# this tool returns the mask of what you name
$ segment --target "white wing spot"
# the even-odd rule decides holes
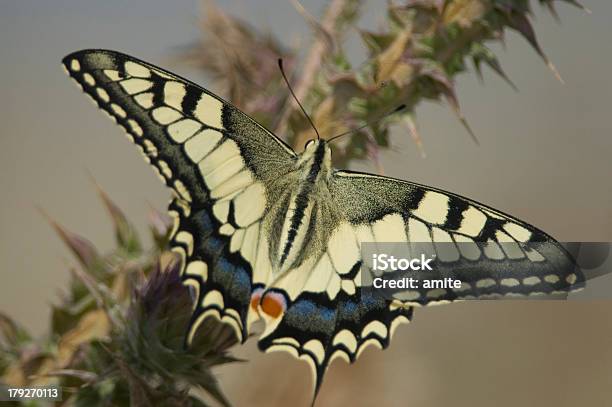
[[[248,187],[239,195],[233,200],[235,210],[234,217],[238,226],[247,226],[251,224],[262,217],[266,206],[265,188],[261,183],[257,182]]]
[[[76,59],[72,59],[70,63],[70,69],[75,72],[76,72],[80,71],[81,67],[79,61]]]
[[[405,301],[413,301],[418,299],[422,296],[421,295],[419,291],[411,290],[404,290],[394,294],[394,298],[398,300]]]
[[[454,290],[460,292],[469,290],[472,288],[470,283],[465,282],[461,282],[461,283],[460,287]]]
[[[462,215],[463,219],[457,232],[470,236],[475,237],[479,235],[483,228],[485,224],[487,219],[486,215],[479,210],[472,206],[470,206],[467,210],[463,211]]]
[[[184,97],[186,93],[186,89],[184,85],[178,82],[174,81],[169,81],[164,84],[164,100],[165,104],[179,110],[183,109],[182,108],[182,102]]]
[[[156,147],[150,140],[146,139],[142,141],[145,148],[146,153],[151,156],[154,157],[156,157],[158,153],[158,151]]]
[[[335,299],[336,295],[337,295],[341,288],[341,278],[334,271],[331,275],[330,280],[329,280],[326,292],[327,292],[328,296],[331,300]]]
[[[92,75],[88,73],[84,73],[83,75],[83,79],[89,86],[93,86],[96,84],[95,80]]]
[[[129,118],[128,123],[133,133],[134,132],[137,136],[142,137],[143,135],[143,131],[139,124],[134,120]]]
[[[510,259],[519,259],[525,257],[524,253],[516,242],[508,235],[500,230],[497,230],[495,235],[497,240],[499,241],[501,246],[503,250]]]
[[[546,276],[545,275],[544,280],[548,283],[554,284],[556,283],[560,280],[558,276],[554,274],[551,274]]]
[[[401,215],[397,213],[386,215],[381,219],[375,222],[372,226],[373,234],[377,242],[386,242],[407,243],[407,238],[405,230],[405,224]]]
[[[241,155],[235,155],[230,157],[206,174],[205,179],[206,184],[210,190],[217,188],[229,179],[237,174],[245,168],[245,164]],[[204,167],[206,163],[208,163],[215,153],[214,151],[208,158],[203,160],[200,164],[200,168]]]
[[[499,220],[507,220],[507,219],[500,215],[490,210],[484,209],[483,210],[486,215],[490,216],[492,218]]]
[[[131,79],[124,80],[120,82],[120,86],[129,94],[132,95],[143,92],[149,89],[153,86],[153,82],[148,80],[137,78],[129,78]]]
[[[125,71],[130,75],[136,77],[147,78],[151,76],[151,71],[142,65],[132,61],[127,61],[125,64]]]
[[[222,223],[226,223],[228,218],[230,202],[228,201],[222,201],[215,203],[213,207],[213,213],[216,218]]]
[[[545,259],[539,252],[534,249],[525,249],[525,255],[526,253],[528,259],[533,262],[538,262],[545,261]]]
[[[189,119],[184,119],[179,121],[168,126],[168,132],[173,140],[178,143],[182,143],[192,137],[195,133],[201,129],[201,124],[195,120]]]
[[[102,72],[112,81],[117,81],[124,78],[123,77],[117,70],[116,70],[111,70],[107,69]]]
[[[354,230],[348,223],[341,223],[333,232],[331,237],[329,238],[327,251],[337,272],[341,274],[345,274],[349,272],[356,263],[360,260],[361,256]]]
[[[535,276],[531,276],[523,279],[523,284],[528,286],[532,286],[540,283],[541,281],[539,277]]]
[[[318,364],[322,364],[325,358],[325,351],[323,346],[320,341],[315,339],[311,339],[311,340],[307,342],[303,345],[303,349],[311,353],[315,358]]]
[[[356,291],[356,287],[354,282],[351,280],[342,280],[341,283],[341,289],[349,295],[354,295]]]
[[[186,231],[182,231],[178,232],[174,239],[175,241],[183,243],[187,246],[187,253],[190,257],[193,253],[194,245],[194,241],[193,236],[192,234]]]
[[[219,232],[220,233],[224,235],[228,236],[232,235],[235,231],[235,229],[232,225],[228,224],[225,224],[220,227]]]
[[[243,257],[251,264],[255,262],[256,258],[258,241],[259,241],[259,224],[255,223],[248,227],[246,230],[242,245],[240,251]]]
[[[162,106],[164,107],[159,107],[153,110],[152,115],[155,121],[163,125],[166,125],[174,122],[182,117],[181,113],[175,110],[168,107]]]
[[[99,98],[106,103],[110,102],[110,98],[108,94],[103,88],[97,87],[96,90],[96,92]]]
[[[215,98],[203,92],[195,109],[195,116],[203,123],[208,126],[223,129],[222,116],[223,104]]]
[[[367,324],[363,329],[361,333],[361,337],[364,338],[368,336],[369,334],[373,333],[379,337],[383,339],[387,336],[388,332],[387,327],[381,321],[375,320]]]
[[[232,235],[230,243],[230,252],[233,253],[237,252],[241,247],[245,236],[245,229],[237,229],[235,233]]]
[[[454,262],[460,259],[460,254],[449,233],[435,226],[432,230],[433,239],[437,254],[437,258],[444,262]]]
[[[248,169],[245,169],[233,176],[214,189],[210,191],[211,198],[216,199],[223,198],[227,197],[232,194],[243,189],[254,182],[251,173]]]
[[[220,291],[216,290],[211,290],[210,292],[206,294],[205,298],[204,298],[201,306],[206,307],[214,305],[218,305],[219,307],[224,308],[224,302],[223,297]]]
[[[410,217],[408,221],[408,230],[409,240],[413,249],[413,253],[424,253],[430,255],[435,254],[432,238],[428,228],[424,223],[416,219],[417,218]]]
[[[207,264],[201,261],[193,261],[189,263],[188,264],[186,268],[185,273],[189,275],[198,276],[202,277],[203,280],[206,281],[208,276],[208,269]]]
[[[218,168],[235,158],[240,158],[240,165],[242,160],[238,146],[234,140],[226,140],[218,147],[211,152],[206,159],[199,163],[200,171],[205,178],[214,171],[220,169]],[[217,185],[208,185],[211,190]],[[206,179],[206,185],[210,181]]]
[[[531,232],[525,228],[515,223],[509,222],[503,225],[503,229],[511,235],[515,239],[520,242],[527,242],[531,236]]]
[[[456,234],[452,236],[456,242],[460,252],[462,256],[469,260],[478,260],[481,255],[481,251],[475,241],[470,238],[460,235]]]
[[[114,113],[118,116],[122,118],[126,118],[127,116],[125,110],[118,105],[114,103],[111,103],[110,106]]]
[[[354,353],[357,349],[357,340],[354,335],[351,331],[347,329],[343,329],[336,334],[333,340],[332,345],[337,345],[342,344],[347,348],[350,353]]]
[[[178,179],[174,181],[174,187],[178,193],[181,198],[188,202],[192,202],[192,198],[189,192],[181,180]]]
[[[486,278],[484,279],[478,280],[476,283],[476,287],[479,288],[487,288],[495,285],[496,283],[496,281],[494,279],[490,278]]]
[[[502,250],[498,244],[490,238],[483,247],[484,253],[488,258],[496,260],[500,260],[504,258],[505,256]]]
[[[419,204],[417,209],[413,211],[413,214],[419,218],[433,224],[443,224],[446,220],[449,208],[449,197],[440,193],[431,191],[427,191]]]
[[[159,167],[162,174],[163,175],[168,179],[171,179],[173,174],[167,162],[159,159],[157,163]]]
[[[193,163],[199,163],[205,156],[209,154],[222,138],[222,134],[216,130],[210,129],[205,129],[194,136],[187,141],[184,146],[187,155]]]
[[[143,93],[138,95],[134,97],[134,99],[141,107],[145,109],[149,109],[153,107],[153,100],[154,94],[150,92],[146,92],[148,93]]]
[[[518,280],[514,278],[505,278],[501,280],[500,283],[502,286],[513,287],[517,286],[520,284]]]

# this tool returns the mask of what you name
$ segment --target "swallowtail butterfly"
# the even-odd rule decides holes
[[[234,106],[188,80],[130,56],[107,50],[83,50],[64,57],[65,70],[100,107],[125,130],[174,195],[168,209],[175,221],[170,245],[182,258],[183,282],[196,290],[197,298],[187,340],[191,339],[202,319],[212,315],[231,325],[242,342],[248,338],[252,323],[263,317],[266,326],[258,341],[261,351],[285,350],[310,363],[317,393],[327,366],[337,356],[352,363],[369,343],[385,349],[397,325],[410,321],[415,306],[447,302],[476,296],[475,288],[489,295],[510,296],[562,292],[578,286],[585,280],[564,248],[544,232],[499,211],[457,195],[399,179],[332,168],[331,151],[325,140],[311,140],[300,154]],[[461,291],[452,289],[438,291],[416,290],[412,301],[387,300],[379,298],[362,286],[360,247],[365,242],[461,242],[473,246],[471,251],[456,250],[456,256],[439,265],[449,270],[468,267],[467,280]],[[501,241],[512,244],[512,250],[500,248]]]

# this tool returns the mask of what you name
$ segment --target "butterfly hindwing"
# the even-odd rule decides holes
[[[388,301],[368,291],[363,292],[358,288],[351,294],[341,291],[331,300],[326,292],[303,292],[295,300],[290,302],[282,318],[267,326],[258,343],[259,348],[263,351],[285,351],[300,359],[305,360],[310,366],[314,383],[314,395],[318,392],[328,366],[337,357],[353,363],[368,345],[374,345],[383,350],[389,345],[391,337],[399,324],[409,322],[412,316],[413,307],[394,307],[390,309]]]
[[[103,50],[86,50],[71,54],[63,60],[64,66],[70,75],[96,103],[127,131],[130,139],[139,147],[145,158],[158,172],[165,184],[172,188],[176,196],[169,210],[176,218],[171,247],[182,255],[185,281],[197,288],[198,298],[191,335],[203,317],[215,312],[235,327],[239,338],[246,340],[249,299],[253,290],[252,273],[263,233],[260,224],[267,205],[266,180],[275,177],[295,160],[295,153],[281,141],[233,106],[198,86],[173,74],[124,54]]]
[[[395,179],[346,171],[336,171],[329,185],[330,193],[338,212],[334,221],[326,219],[323,213],[317,213],[322,224],[334,225],[327,236],[325,251],[317,260],[276,281],[272,290],[282,297],[287,309],[282,319],[268,319],[266,328],[258,343],[263,351],[285,350],[309,362],[317,389],[330,362],[338,355],[352,362],[370,342],[382,348],[387,346],[395,327],[400,323],[410,321],[414,307],[471,298],[522,297],[538,294],[566,293],[581,286],[585,279],[571,257],[558,242],[534,227],[486,206],[454,194]],[[364,243],[403,243],[408,247],[417,243],[420,248],[429,245],[430,252],[438,257],[433,271],[427,271],[426,278],[434,279],[449,276],[462,280],[462,288],[404,290],[398,300],[391,300],[376,292],[362,273],[367,271],[361,249]]]

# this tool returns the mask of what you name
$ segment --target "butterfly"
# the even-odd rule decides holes
[[[240,110],[198,85],[155,66],[122,53],[106,50],[81,50],[62,59],[66,71],[99,106],[124,129],[173,194],[168,213],[175,219],[169,246],[181,257],[182,280],[196,292],[194,310],[187,337],[189,343],[203,319],[213,316],[232,326],[239,341],[247,341],[253,323],[263,318],[265,326],[257,344],[262,351],[284,350],[310,363],[316,396],[329,363],[337,357],[352,363],[369,344],[386,349],[397,326],[410,321],[415,307],[477,297],[498,296],[523,296],[566,292],[583,284],[584,277],[566,250],[549,235],[518,219],[464,197],[427,186],[389,177],[332,168],[330,145],[323,139],[311,139],[300,154]],[[464,282],[462,289],[414,290],[409,300],[389,300],[376,295],[364,284],[362,246],[369,242],[427,242],[435,251],[440,241],[452,246],[453,256],[439,256],[438,267],[443,271],[461,270]]]

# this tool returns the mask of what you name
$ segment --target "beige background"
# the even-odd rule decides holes
[[[59,62],[64,55],[79,48],[100,47],[121,50],[188,76],[205,85],[211,83],[200,75],[170,61],[179,47],[197,39],[197,1],[41,1],[24,0],[0,2],[0,197],[0,308],[39,334],[47,328],[48,306],[66,282],[73,259],[34,207],[41,206],[66,226],[88,237],[104,250],[112,246],[112,230],[86,173],[90,171],[144,233],[147,205],[164,208],[169,195],[113,123],[95,109],[62,72]],[[612,61],[610,54],[612,3],[605,0],[590,0],[587,5],[595,12],[589,16],[569,6],[559,6],[562,25],[536,7],[536,27],[541,43],[567,82],[561,86],[525,42],[512,32],[507,38],[507,50],[495,47],[508,74],[521,90],[517,93],[487,71],[483,87],[471,73],[458,78],[458,93],[463,109],[482,145],[477,148],[448,109],[431,103],[418,108],[418,118],[428,157],[422,160],[403,128],[394,134],[395,149],[383,155],[387,174],[458,192],[519,217],[566,241],[612,241],[611,133]],[[466,406],[574,406],[608,406],[612,397],[612,303],[577,301],[572,302],[476,302],[417,311],[413,325],[399,329],[389,351],[368,350],[354,368],[337,361],[330,370],[320,396],[320,406],[350,401],[355,405]],[[308,403],[309,380],[305,364],[279,354],[259,355],[254,340],[236,351],[252,361],[221,370],[220,380],[236,405],[269,405],[276,401]],[[287,1],[222,1],[222,7],[296,43],[306,43],[307,26]],[[360,26],[375,27],[381,20],[384,2],[371,2]],[[321,11],[323,1],[303,1],[304,6],[315,14]],[[355,40],[348,45],[357,62],[361,54]],[[372,169],[367,162],[355,167]]]

